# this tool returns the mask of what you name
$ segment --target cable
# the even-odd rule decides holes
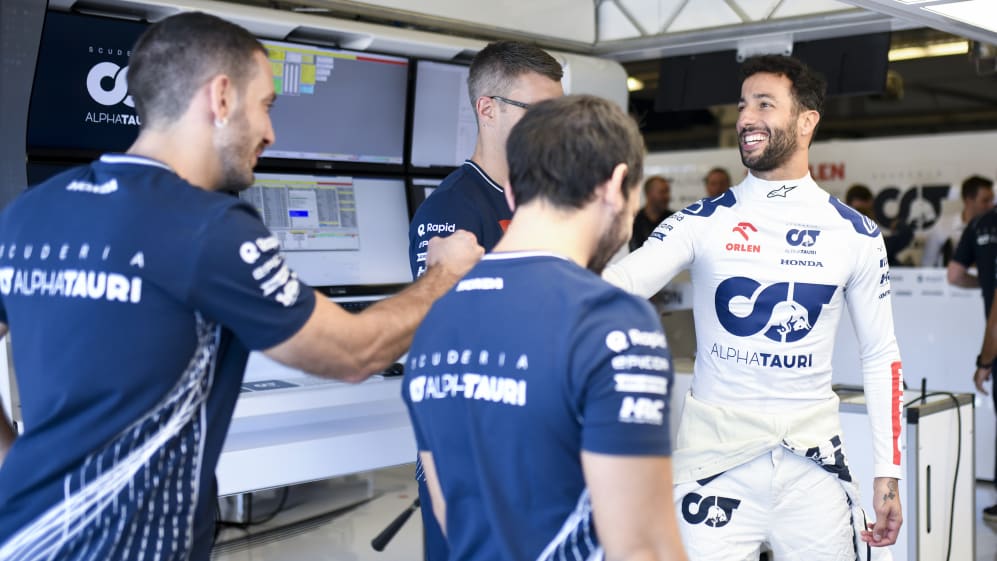
[[[926,394],[922,383],[922,392],[920,396],[904,404],[905,409],[913,405],[918,402],[926,402],[927,397],[940,396],[947,396],[954,402],[957,418],[957,446],[954,477],[953,475],[952,494],[950,506],[950,519],[947,550],[946,561],[950,561],[953,541],[954,521],[954,516],[957,486],[961,459],[962,433],[961,405],[954,393],[943,391],[934,391]]]

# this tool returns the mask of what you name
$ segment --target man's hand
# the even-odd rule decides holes
[[[989,381],[991,374],[991,367],[983,367],[981,368],[977,368],[973,377],[975,386],[978,392],[984,395],[989,395],[982,383]]]
[[[481,258],[484,253],[483,248],[478,244],[474,235],[464,230],[458,230],[447,238],[435,237],[429,240],[427,252],[427,267],[442,266],[457,278],[463,277]]]
[[[898,479],[881,477],[874,480],[873,488],[876,519],[870,531],[862,531],[861,539],[872,546],[879,547],[892,545],[896,542],[903,519],[898,489]]]

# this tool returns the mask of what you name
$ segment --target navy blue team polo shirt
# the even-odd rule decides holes
[[[127,155],[106,155],[94,164],[67,171],[23,193],[0,214],[0,320],[9,325],[25,428],[0,468],[0,559],[20,559],[32,554],[61,559],[130,559],[177,558],[208,559],[212,542],[215,492],[212,480],[238,394],[249,350],[269,348],[288,339],[302,327],[314,308],[314,295],[284,263],[277,242],[252,207],[233,196],[195,188],[159,162]]]
[[[409,255],[413,278],[417,278],[424,273],[428,240],[436,236],[445,237],[461,228],[473,234],[486,252],[491,251],[501,238],[512,215],[505,197],[503,188],[487,175],[482,168],[471,160],[466,160],[462,166],[450,174],[417,210],[410,227],[409,236],[410,243]]]
[[[412,418],[419,450],[432,452],[446,504],[447,534],[452,560],[509,560],[571,558],[587,559],[601,548],[580,460],[581,450],[604,454],[665,456],[671,453],[668,425],[669,393],[673,376],[669,354],[659,320],[648,303],[626,293],[570,261],[549,253],[489,253],[470,273],[434,305],[416,333],[408,358],[402,392]]]

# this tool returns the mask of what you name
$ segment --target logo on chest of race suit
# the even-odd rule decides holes
[[[809,248],[816,244],[817,239],[820,233],[820,230],[812,229],[791,229],[787,231],[786,238],[787,243],[791,246]]]
[[[752,279],[744,277],[733,277],[724,281],[718,286],[715,296],[715,304],[718,320],[729,333],[739,337],[748,337],[761,332],[769,339],[781,343],[795,342],[805,337],[817,322],[824,305],[829,303],[837,287],[830,285],[790,282],[777,283],[765,286]]]
[[[734,512],[740,504],[741,500],[715,496],[703,497],[696,493],[688,493],[682,500],[682,516],[690,524],[704,524],[710,527],[719,528],[725,526],[730,522]]]

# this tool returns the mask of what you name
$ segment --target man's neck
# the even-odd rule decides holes
[[[471,158],[488,176],[500,186],[504,187],[508,179],[508,166],[504,150],[497,150],[489,146],[489,142],[479,136],[475,150]]]
[[[191,137],[178,130],[144,130],[125,153],[149,158],[166,164],[179,176],[192,185],[210,191],[215,182],[212,178],[217,177],[217,172],[209,161],[204,157],[204,153],[210,153],[212,149],[193,143],[178,142],[178,139]]]
[[[578,232],[593,232],[598,230],[592,219],[591,214],[584,211],[564,211],[552,207],[548,204],[534,202],[526,206],[517,208],[513,218],[506,232],[494,249],[495,252],[543,251],[566,257],[582,267],[586,267],[595,249],[596,241],[585,236],[580,236]]]
[[[800,179],[809,173],[808,150],[798,150],[798,151],[780,166],[770,170],[762,171],[756,170],[749,168],[751,174],[757,178],[769,181],[788,181]]]

